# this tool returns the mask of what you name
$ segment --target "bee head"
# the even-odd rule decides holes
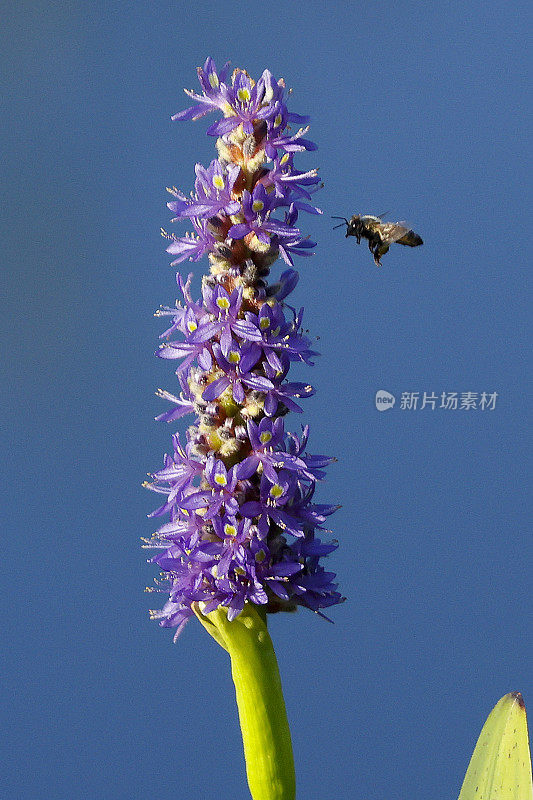
[[[361,220],[361,215],[354,215],[348,220],[343,217],[332,217],[334,218],[344,220],[340,225],[334,226],[334,229],[341,227],[344,223],[346,226],[346,237],[350,236],[354,236],[359,237],[361,232],[362,225]]]
[[[347,223],[346,237],[353,236],[360,237],[363,226],[361,219],[361,215],[357,214],[358,215],[353,215]]]

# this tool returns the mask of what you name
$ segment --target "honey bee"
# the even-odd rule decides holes
[[[375,264],[381,267],[381,257],[388,252],[390,245],[395,242],[413,247],[423,244],[422,238],[402,222],[383,222],[380,217],[369,215],[363,215],[355,214],[348,220],[343,217],[332,217],[343,221],[337,228],[346,223],[346,237],[355,236],[359,245],[361,238],[367,239],[369,248],[373,255]]]

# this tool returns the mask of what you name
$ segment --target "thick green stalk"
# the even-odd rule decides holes
[[[206,629],[213,637],[230,655],[244,749],[248,782],[253,800],[295,800],[295,775],[291,740],[276,657],[266,623],[266,614],[262,614],[256,605],[246,604],[244,609],[237,618],[229,623],[226,611],[221,607],[205,616],[196,608],[196,614]]]

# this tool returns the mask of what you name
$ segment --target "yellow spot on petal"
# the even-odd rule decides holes
[[[264,330],[270,326],[270,321],[268,317],[261,317],[259,321],[260,328]]]
[[[219,189],[223,189],[224,187],[224,180],[222,176],[220,175],[215,175],[213,178],[213,184],[215,188]]]
[[[221,109],[223,112],[225,117],[228,118],[236,115],[234,109],[228,102],[224,102]]]
[[[277,115],[274,121],[274,126],[277,127],[281,124],[282,120],[282,116],[281,115]]]
[[[219,85],[219,81],[218,76],[215,72],[211,72],[210,74],[209,72],[209,81],[210,85],[214,88],[217,88]]]
[[[228,356],[228,360],[230,364],[235,364],[239,363],[241,357],[239,352],[235,351],[230,351]]]
[[[220,474],[216,474],[214,479],[216,484],[220,485],[221,486],[226,486],[227,482],[227,479],[225,475],[218,473]]]
[[[217,298],[216,303],[219,308],[223,310],[227,310],[229,308],[230,304],[229,300],[225,297],[222,296]]]
[[[267,444],[272,439],[272,435],[270,431],[265,431],[260,434],[260,440],[262,444]]]
[[[263,202],[259,200],[255,200],[252,205],[253,211],[257,212],[261,211],[264,207],[264,203]]]
[[[239,100],[244,103],[244,102],[248,102],[250,99],[250,93],[248,89],[249,88],[244,87],[244,88],[239,89],[237,95]]]
[[[232,537],[236,536],[237,532],[237,530],[235,526],[228,524],[227,523],[224,527],[224,533],[226,536],[230,536]]]
[[[282,496],[284,491],[282,487],[278,484],[274,484],[270,490],[270,493],[271,497],[276,498],[276,499]]]

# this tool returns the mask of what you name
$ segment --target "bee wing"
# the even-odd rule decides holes
[[[403,238],[410,230],[406,222],[402,222],[390,223],[386,222],[379,225],[379,233],[383,244],[391,244]]]

